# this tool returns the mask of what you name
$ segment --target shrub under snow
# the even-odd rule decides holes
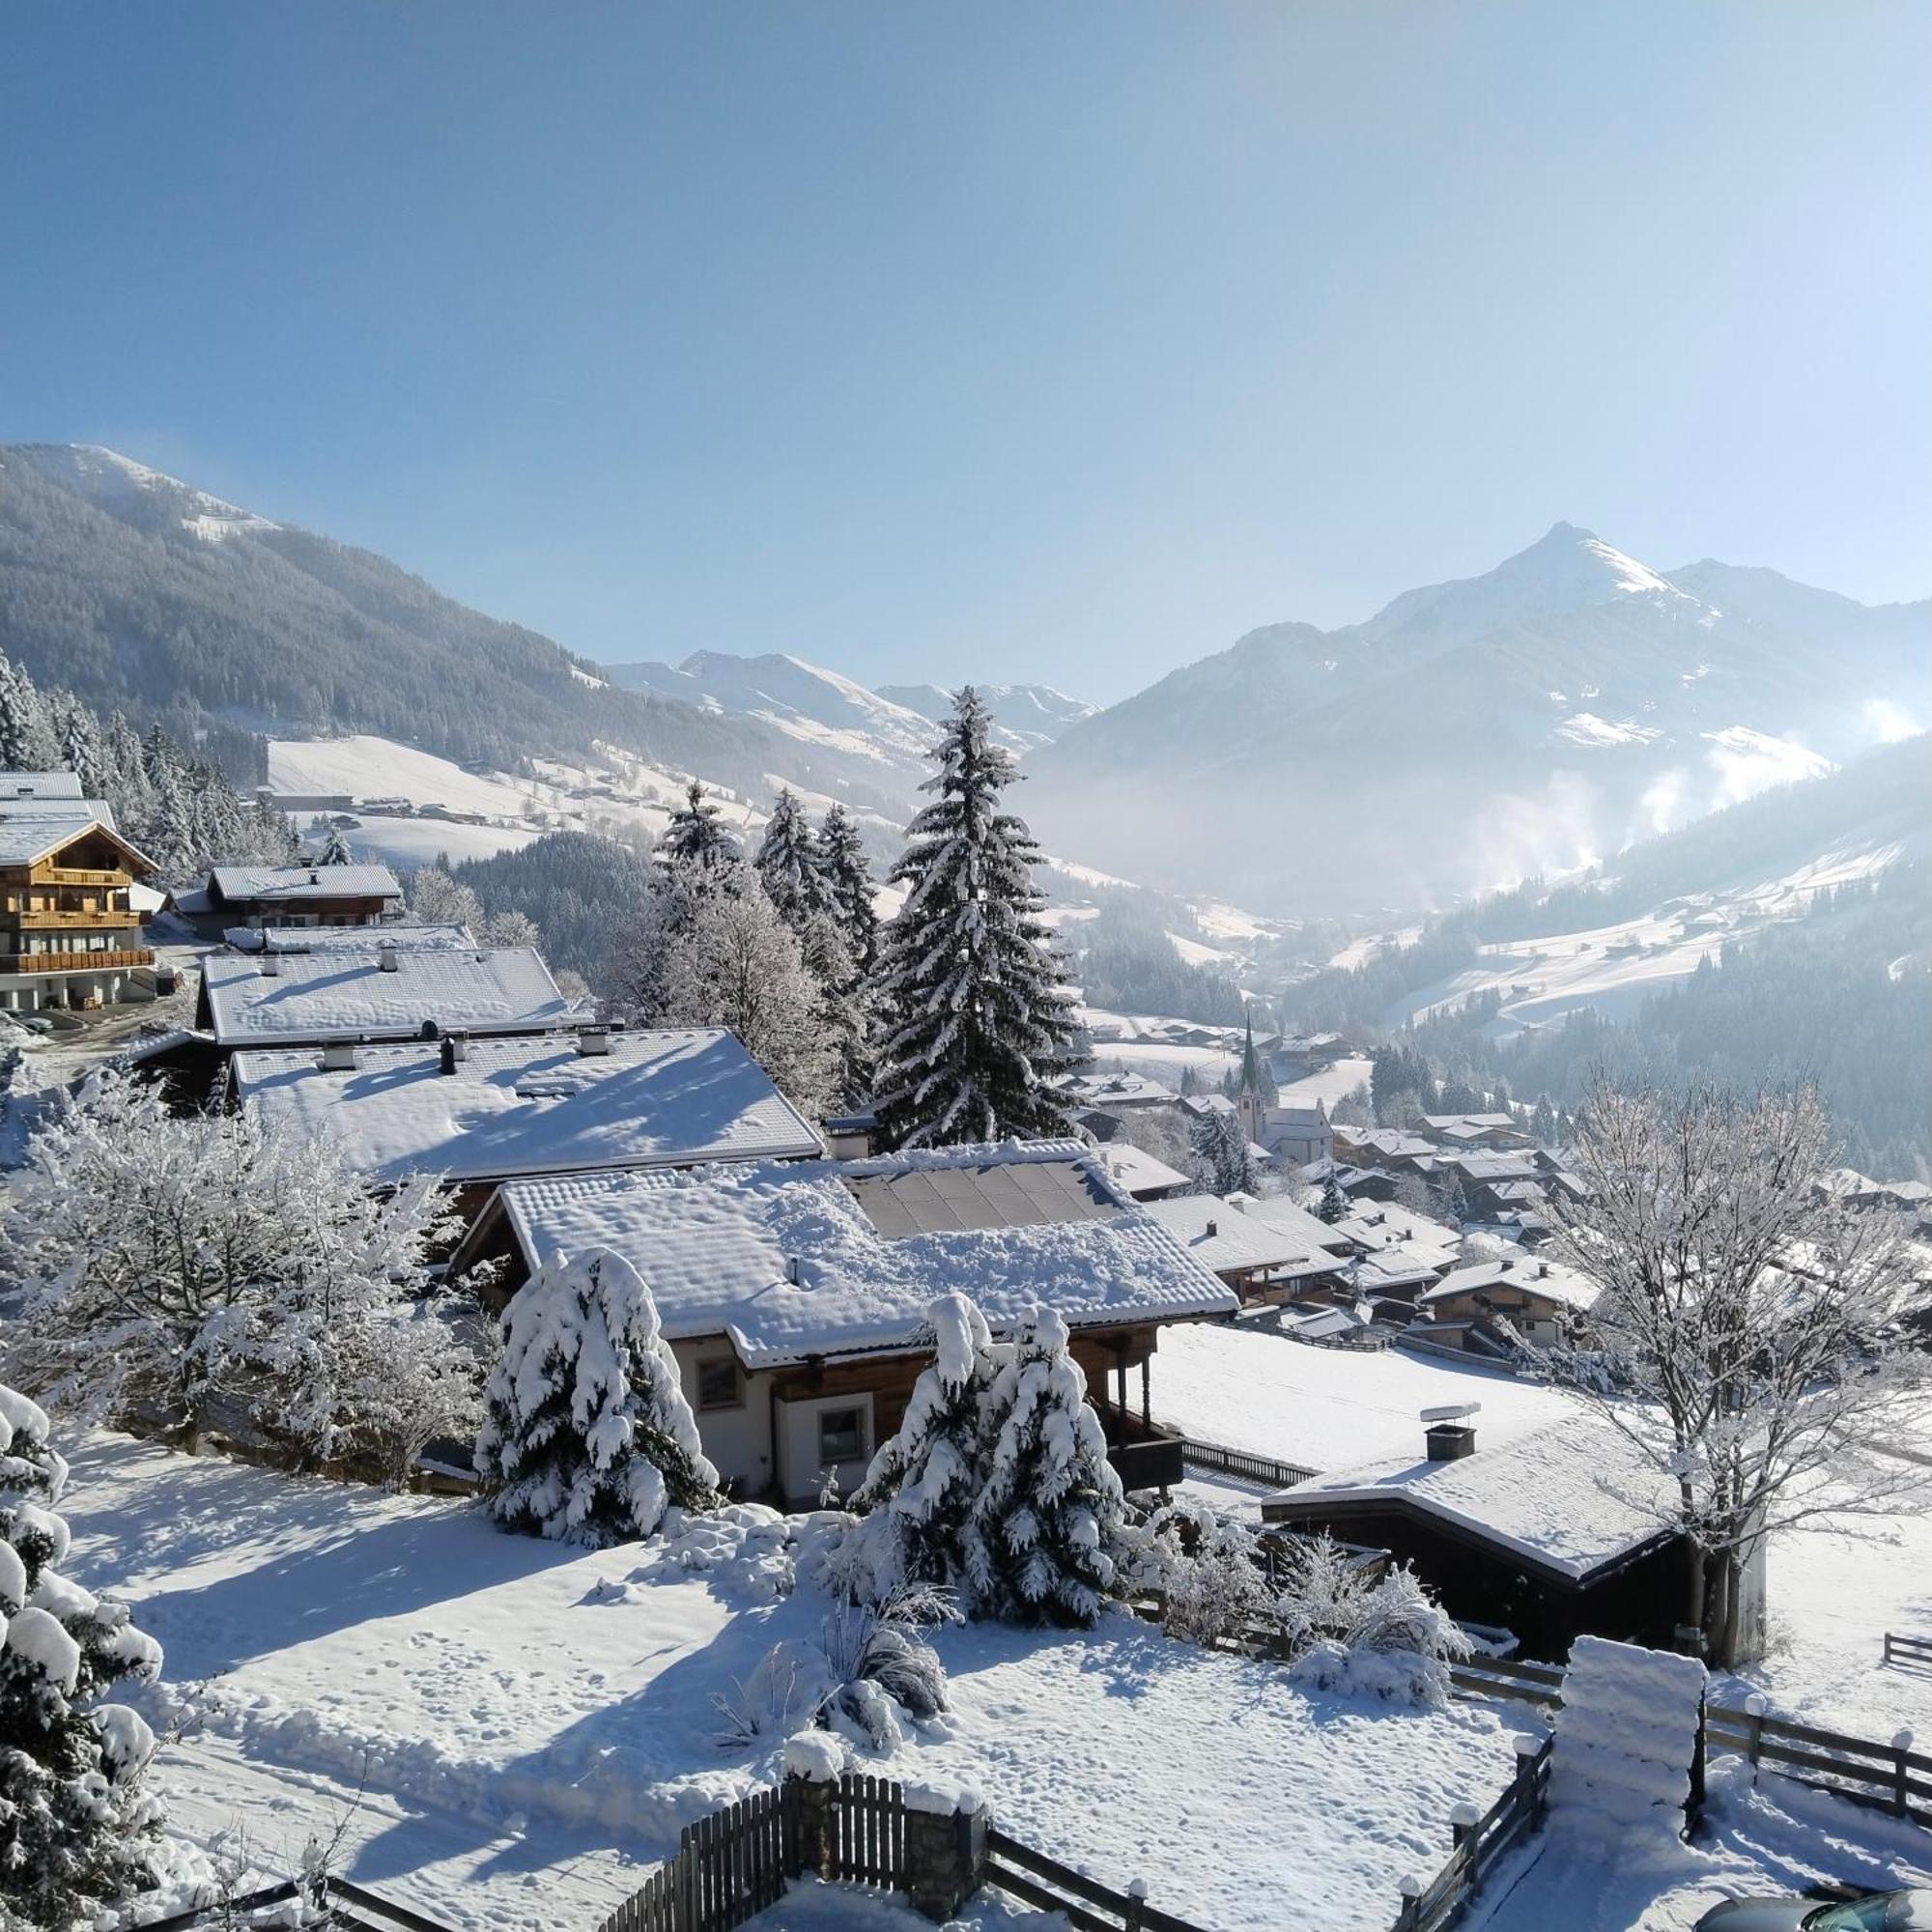
[[[97,1597],[59,1572],[68,1550],[68,1525],[53,1510],[67,1479],[66,1463],[50,1449],[45,1412],[12,1389],[0,1387],[0,1920],[55,1928],[92,1926],[102,1910],[156,1884],[162,1806],[141,1782],[156,1742],[146,1722],[128,1707],[97,1701],[99,1691],[121,1679],[153,1680],[160,1671],[160,1647],[132,1625],[126,1605]]]
[[[651,1535],[671,1506],[702,1509],[717,1500],[717,1471],[702,1454],[698,1433],[647,1287],[629,1261],[600,1247],[575,1258],[557,1254],[515,1294],[503,1318],[504,1351],[486,1387],[486,1417],[476,1446],[476,1467],[492,1491],[491,1509],[506,1527],[598,1548]]]

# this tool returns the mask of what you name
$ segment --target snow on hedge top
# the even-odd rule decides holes
[[[715,1030],[611,1033],[607,1054],[580,1055],[574,1034],[473,1040],[450,1073],[443,1073],[438,1042],[372,1046],[359,1050],[352,1069],[326,1069],[315,1050],[250,1051],[236,1055],[233,1075],[242,1107],[265,1121],[319,1133],[339,1144],[351,1168],[372,1180],[396,1181],[426,1173],[466,1180],[602,1168],[682,1164],[729,1158],[814,1156],[824,1151],[816,1134],[731,1034]]]
[[[1424,1461],[1423,1422],[1415,1420],[1413,1451],[1316,1478],[1265,1499],[1269,1518],[1323,1520],[1341,1504],[1395,1501],[1479,1534],[1486,1542],[1552,1572],[1577,1580],[1632,1552],[1663,1530],[1673,1511],[1667,1484],[1626,1435],[1602,1417],[1582,1409],[1496,1446],[1481,1447],[1483,1417],[1475,1417],[1479,1447],[1459,1460]]]
[[[538,1266],[555,1253],[606,1246],[634,1261],[652,1291],[668,1338],[726,1333],[749,1368],[778,1366],[812,1355],[917,1346],[935,1297],[955,1290],[974,1298],[995,1331],[1010,1328],[1037,1303],[1056,1310],[1072,1327],[1230,1312],[1236,1297],[1140,1206],[1118,1188],[1094,1151],[1070,1141],[941,1149],[851,1162],[753,1163],[684,1173],[578,1175],[510,1183],[498,1195],[528,1265]],[[860,1204],[853,1184],[924,1175],[970,1208],[1009,1199],[1061,1217],[886,1235]]]
[[[257,901],[295,902],[317,898],[378,896],[402,900],[402,886],[387,867],[367,865],[298,865],[287,867],[214,867],[210,876],[213,897],[229,903]]]
[[[444,1031],[537,1032],[586,1017],[558,989],[543,960],[531,947],[474,952],[403,947],[392,950],[393,970],[384,970],[379,928],[367,928],[367,949],[279,955],[212,953],[203,964],[203,997],[216,1040],[225,1045],[418,1034],[425,1020],[435,1020]]]

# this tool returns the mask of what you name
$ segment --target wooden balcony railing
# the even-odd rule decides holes
[[[0,973],[65,973],[100,971],[153,965],[155,956],[151,949],[135,948],[120,951],[100,951],[63,952],[0,953]]]
[[[14,927],[22,929],[98,929],[110,924],[133,924],[137,923],[130,909],[125,905],[111,905],[106,907],[24,909],[10,905],[0,906],[0,927]]]

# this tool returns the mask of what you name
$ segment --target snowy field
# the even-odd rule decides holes
[[[79,1444],[66,1512],[76,1533],[71,1575],[133,1600],[138,1620],[167,1647],[168,1686],[190,1719],[187,1738],[165,1748],[161,1775],[185,1828],[202,1837],[239,1829],[258,1866],[284,1865],[310,1834],[342,1829],[348,1875],[460,1927],[592,1927],[675,1843],[679,1826],[774,1775],[777,1737],[725,1745],[713,1694],[745,1680],[776,1640],[817,1636],[826,1605],[810,1587],[775,1602],[699,1575],[652,1575],[655,1545],[586,1554],[499,1533],[471,1506],[300,1480],[100,1435]],[[1512,1765],[1507,1719],[1477,1706],[1426,1715],[1292,1688],[1282,1667],[1185,1647],[1122,1616],[1092,1633],[1031,1633],[981,1625],[941,1637],[955,1706],[943,1730],[890,1761],[893,1775],[980,1788],[1014,1833],[1118,1885],[1144,1875],[1156,1901],[1222,1932],[1297,1924],[1371,1928],[1387,1923],[1401,1873],[1440,1861],[1452,1805],[1499,1790]]]
[[[345,835],[355,857],[387,865],[401,875],[437,862],[444,854],[454,864],[523,848],[541,835],[537,830],[463,824],[428,819],[359,815],[359,828]],[[304,814],[295,814],[298,830],[305,830]]]
[[[1575,1409],[1575,1398],[1548,1387],[1524,1382],[1501,1371],[1463,1366],[1393,1349],[1374,1351],[1321,1348],[1249,1324],[1192,1323],[1163,1328],[1150,1373],[1155,1420],[1194,1438],[1321,1471],[1414,1451],[1419,1460],[1423,1445],[1421,1407],[1471,1401],[1483,1405],[1475,1425],[1483,1446],[1504,1442]]]
[[[1707,900],[1680,901],[1632,920],[1530,941],[1492,943],[1480,947],[1481,963],[1408,995],[1382,1019],[1392,1029],[1437,1009],[1458,1007],[1473,993],[1497,991],[1503,1006],[1492,1031],[1504,1037],[1525,1027],[1558,1022],[1571,1011],[1589,1005],[1612,1019],[1632,1019],[1645,997],[1693,974],[1704,960],[1720,952],[1725,941],[1802,913],[1820,891],[1870,879],[1902,856],[1898,843],[1850,847],[1819,858],[1791,873]]]
[[[356,798],[407,798],[412,805],[440,804],[451,810],[520,818],[533,808],[532,787],[505,778],[473,774],[450,760],[382,737],[360,734],[337,739],[270,742],[268,753],[269,786],[278,793],[345,793]]]
[[[1366,1057],[1343,1059],[1328,1067],[1279,1086],[1279,1102],[1287,1106],[1311,1106],[1320,1101],[1332,1112],[1335,1104],[1370,1081],[1373,1062]]]

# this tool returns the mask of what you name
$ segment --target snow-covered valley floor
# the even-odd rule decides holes
[[[80,1443],[65,1509],[75,1533],[71,1575],[126,1598],[167,1651],[167,1687],[189,1715],[188,1737],[164,1750],[160,1773],[185,1828],[203,1837],[239,1823],[258,1865],[286,1868],[309,1835],[328,1836],[346,1812],[343,1865],[352,1877],[460,1927],[594,1927],[695,1818],[776,1773],[777,1736],[725,1745],[714,1693],[729,1695],[779,1639],[814,1640],[828,1606],[809,1586],[772,1602],[697,1574],[647,1578],[650,1546],[586,1554],[499,1533],[471,1506],[301,1480],[99,1435]],[[1391,1918],[1400,1875],[1440,1862],[1455,1804],[1487,1803],[1511,1773],[1510,1719],[1475,1705],[1428,1714],[1293,1688],[1280,1666],[1204,1653],[1120,1616],[1084,1634],[976,1626],[941,1635],[954,1709],[941,1729],[891,1760],[890,1775],[980,1789],[1009,1831],[1117,1886],[1144,1876],[1155,1901],[1210,1928],[1380,1927]]]

